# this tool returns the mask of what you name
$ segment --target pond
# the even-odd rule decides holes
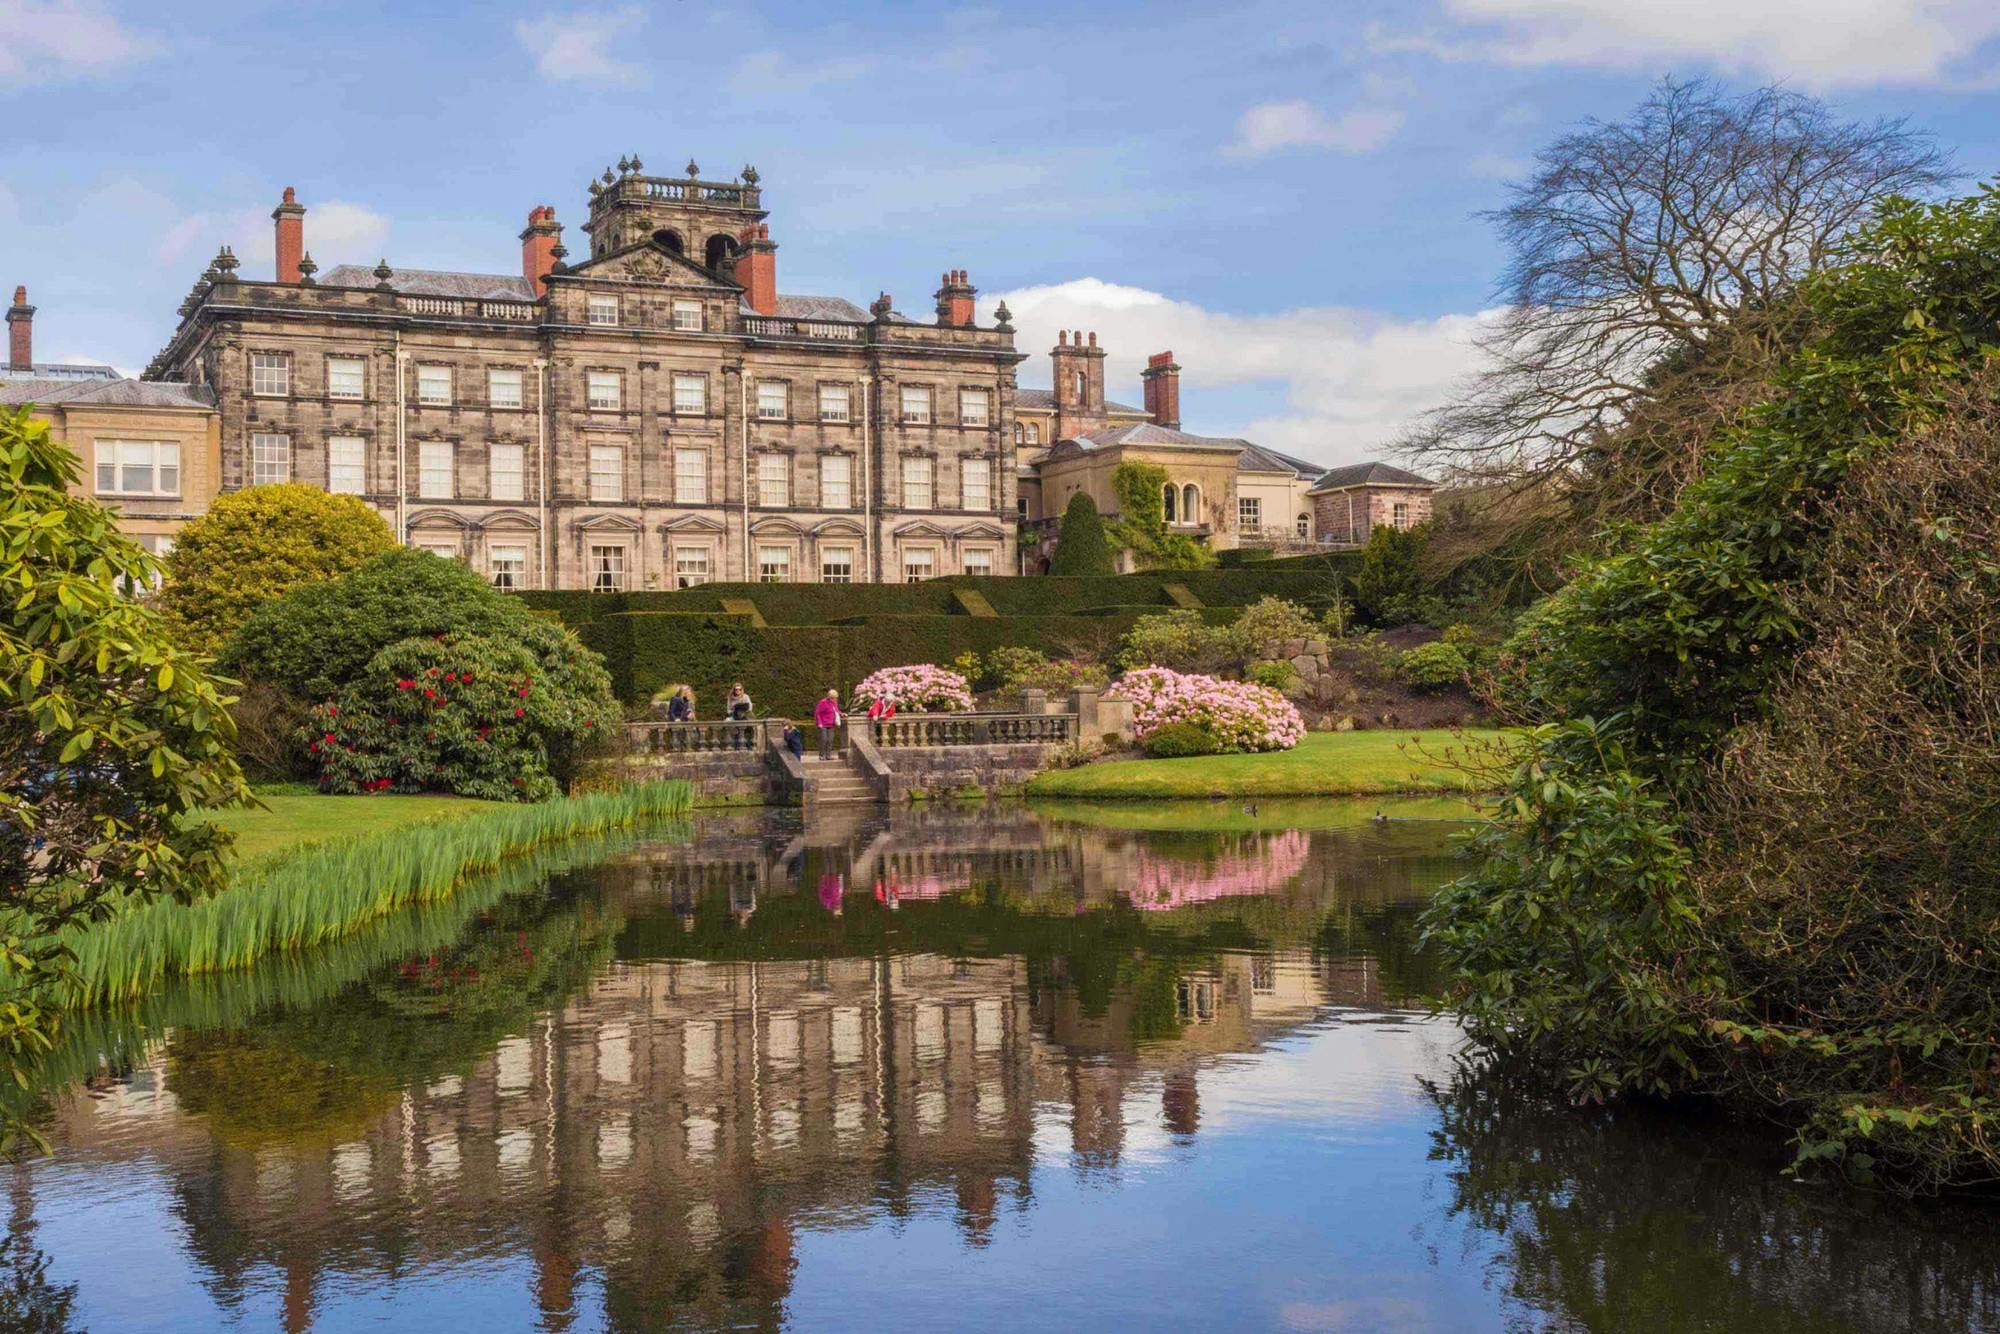
[[[1427,891],[1454,873],[1449,803],[1397,807],[1205,803],[1179,807],[941,807],[813,820],[774,810],[708,815],[686,828],[573,845],[322,955],[180,989],[82,1025],[49,1067],[51,1153],[8,1171],[0,1328],[140,1330],[1065,1329],[1936,1331],[2000,1326],[2000,1213],[1964,1205],[1916,1206],[1784,1180],[1771,1143],[1701,1119],[1583,1113],[1543,1104],[1493,1071],[1463,1067],[1455,1028],[1421,1004],[1435,984],[1415,924]]]

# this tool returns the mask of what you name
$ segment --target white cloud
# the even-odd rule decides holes
[[[1288,149],[1319,149],[1347,153],[1366,153],[1383,145],[1406,120],[1402,111],[1385,107],[1361,107],[1332,118],[1303,98],[1254,104],[1238,119],[1236,139],[1224,149],[1225,156],[1241,159],[1257,158]]]
[[[1658,69],[1665,61],[1696,60],[1733,72],[1798,81],[1819,87],[1949,83],[1973,73],[1966,66],[2000,35],[2000,7],[1991,0],[1680,0],[1670,5],[1633,3],[1629,0],[1441,0],[1448,30],[1398,33],[1379,27],[1370,31],[1370,44],[1376,52],[1416,51],[1445,59],[1524,66],[1565,65]]]
[[[0,0],[0,87],[17,87],[102,75],[150,57],[161,48],[156,39],[128,28],[90,0]]]
[[[640,65],[620,58],[612,49],[618,40],[644,23],[644,12],[635,6],[600,12],[575,12],[515,22],[515,34],[523,46],[534,58],[538,75],[551,82],[581,81],[625,87],[639,86],[645,82],[645,71]]]
[[[799,61],[779,51],[766,49],[745,54],[733,66],[730,75],[730,86],[740,95],[780,93],[800,94],[828,84],[850,81],[868,72],[872,63],[856,57],[835,57],[820,61]]]
[[[182,215],[160,230],[154,253],[161,262],[204,261],[222,244],[229,244],[245,266],[244,277],[269,277],[268,265],[275,260],[274,224],[268,206],[247,206],[225,210]],[[323,270],[339,263],[370,263],[386,252],[390,220],[364,206],[340,200],[310,203],[304,222],[306,248]]]
[[[1062,329],[1095,331],[1107,352],[1107,393],[1114,399],[1137,401],[1140,371],[1148,354],[1169,348],[1183,367],[1181,401],[1187,430],[1244,437],[1330,466],[1380,456],[1417,414],[1438,404],[1477,363],[1472,336],[1495,312],[1405,321],[1350,307],[1311,307],[1264,315],[1227,315],[1141,288],[1083,279],[992,294],[982,299],[982,320],[1004,298],[1018,330],[1017,345],[1032,356],[1024,380],[1046,374],[1046,352]],[[1270,395],[1272,407],[1223,421],[1201,403],[1205,392],[1229,388]]]

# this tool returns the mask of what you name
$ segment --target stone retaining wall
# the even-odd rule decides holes
[[[890,768],[888,800],[898,805],[916,796],[991,795],[1017,789],[1071,747],[1061,744],[1026,743],[1006,745],[926,747],[898,747],[882,753]]]

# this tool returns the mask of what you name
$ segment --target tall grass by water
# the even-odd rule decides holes
[[[153,903],[66,938],[76,955],[69,1004],[85,1006],[140,997],[165,979],[246,967],[265,955],[306,950],[341,939],[364,925],[407,906],[445,900],[470,878],[498,867],[503,861],[552,842],[688,812],[692,791],[686,782],[670,781],[527,805],[513,805],[308,847],[241,866],[230,889],[194,904]]]

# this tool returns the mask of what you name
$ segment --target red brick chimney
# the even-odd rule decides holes
[[[772,316],[777,314],[777,288],[775,274],[775,260],[776,244],[769,240],[767,224],[758,224],[743,230],[739,237],[741,244],[734,268],[735,281],[743,287],[745,299],[753,310],[761,315]]]
[[[522,246],[522,274],[531,285],[536,299],[546,294],[546,281],[556,262],[556,252],[560,247],[561,224],[556,223],[554,206],[543,205],[530,209],[526,228],[520,235]]]
[[[974,298],[977,292],[970,283],[965,270],[951,270],[943,274],[940,288],[936,294],[938,322],[941,327],[972,327],[974,323]]]
[[[36,307],[28,306],[25,285],[17,285],[12,306],[6,313],[9,337],[9,369],[16,371],[31,371],[33,366],[32,343],[32,319]]]
[[[300,262],[304,252],[303,229],[304,206],[297,204],[294,187],[287,186],[284,191],[282,200],[272,214],[275,224],[276,282],[296,285],[301,277]]]
[[[1171,429],[1179,429],[1181,424],[1178,378],[1181,367],[1175,364],[1170,350],[1150,356],[1142,375],[1145,408],[1153,423]]]

